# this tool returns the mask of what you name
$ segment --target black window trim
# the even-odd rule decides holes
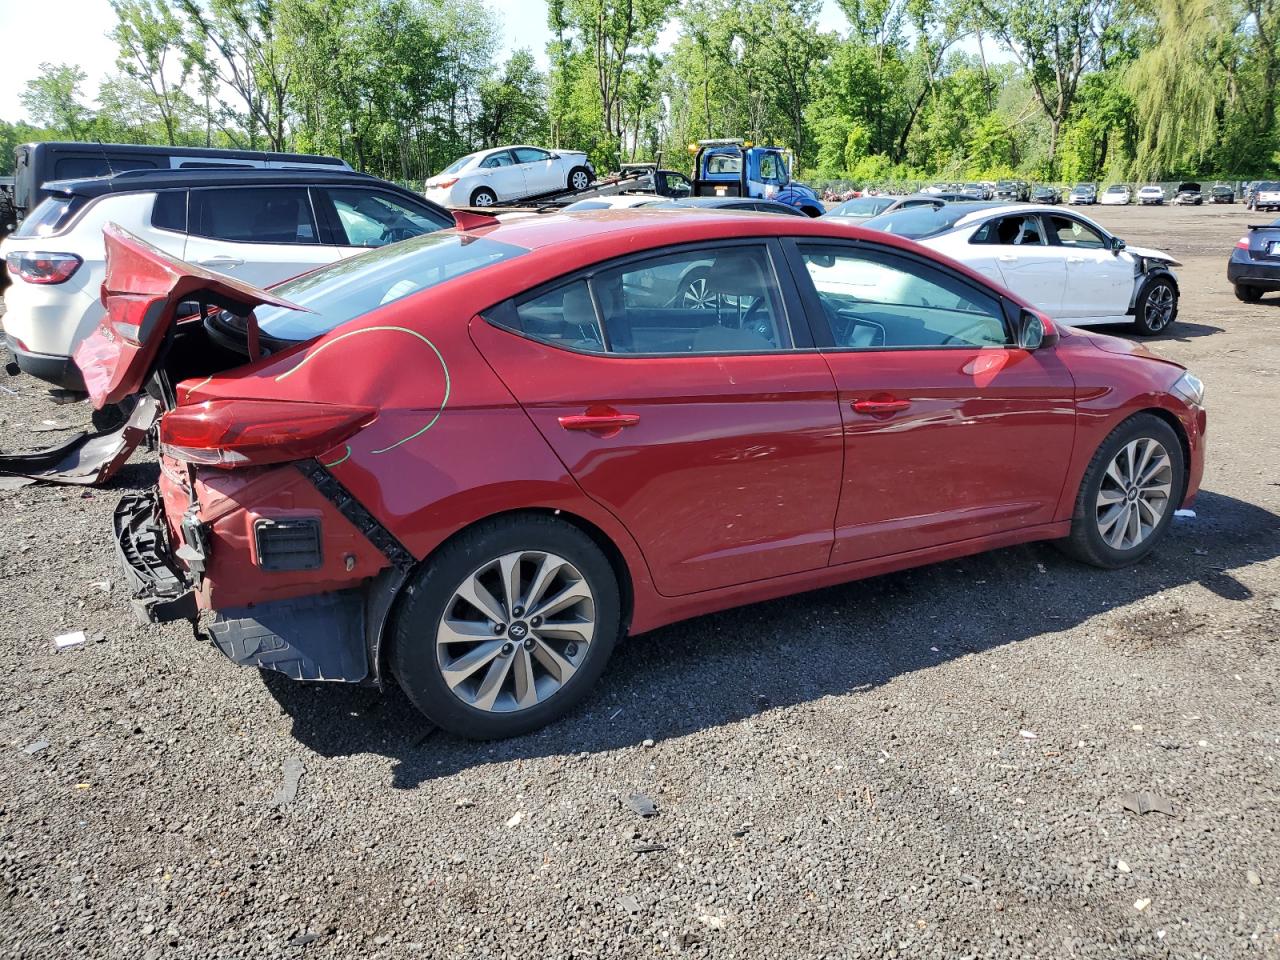
[[[638,251],[595,264],[552,279],[477,313],[491,325],[510,334],[550,348],[587,357],[624,362],[635,359],[680,358],[693,360],[745,356],[770,356],[821,352],[797,287],[793,268],[775,236],[756,236],[715,241],[707,240],[687,242]],[[779,290],[784,317],[792,336],[792,347],[766,350],[694,353],[681,351],[670,352],[618,353],[609,351],[608,330],[591,280],[598,274],[654,259],[661,259],[688,251],[707,250],[714,252],[741,246],[764,247]],[[603,351],[583,350],[530,335],[521,329],[516,311],[518,306],[579,280],[586,281],[605,347]]]
[[[262,246],[286,246],[309,247],[326,245],[321,237],[321,222],[311,194],[311,185],[305,183],[273,185],[247,184],[227,184],[203,187],[193,187],[189,189],[188,200],[187,235],[198,239],[221,243],[229,243]],[[305,193],[315,232],[315,242],[293,242],[263,241],[248,239],[231,239],[208,236],[194,231],[191,220],[193,195],[198,192],[205,193],[218,191],[279,189],[292,188],[301,190]]]
[[[1023,308],[998,290],[974,280],[926,257],[886,245],[860,240],[814,236],[794,236],[783,238],[783,246],[819,350],[828,354],[932,351],[936,350],[961,351],[1004,349],[1018,349],[1016,331]],[[940,274],[948,280],[996,301],[1001,310],[1007,343],[978,346],[970,344],[904,345],[873,347],[845,347],[837,345],[816,287],[810,278],[800,249],[801,245],[846,248],[853,252],[876,255],[891,261],[896,260]]]

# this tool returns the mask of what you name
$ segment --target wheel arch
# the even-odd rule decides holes
[[[620,615],[621,633],[624,637],[629,630],[634,611],[636,586],[631,569],[622,550],[602,528],[582,515],[561,508],[541,507],[529,507],[499,511],[473,520],[455,531],[439,543],[424,557],[409,569],[401,571],[388,571],[371,585],[367,602],[367,645],[372,675],[380,685],[389,674],[388,665],[389,645],[384,641],[399,612],[400,603],[406,587],[417,571],[427,564],[446,547],[478,526],[498,520],[528,516],[551,517],[576,528],[594,542],[609,563],[618,586],[621,605]]]
[[[1168,410],[1160,407],[1146,407],[1137,411],[1125,420],[1143,414],[1149,414],[1159,419],[1171,428],[1178,439],[1183,457],[1182,488],[1174,502],[1180,505],[1185,497],[1190,480],[1190,474],[1192,459],[1192,452],[1190,440],[1185,425],[1175,414]]]

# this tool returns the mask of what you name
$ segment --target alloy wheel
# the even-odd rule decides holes
[[[1130,550],[1145,542],[1159,525],[1168,508],[1172,494],[1173,467],[1171,458],[1163,445],[1149,436],[1130,441],[1120,449],[1106,469],[1096,499],[1096,523],[1099,534],[1110,547],[1117,550]]]
[[[475,196],[473,205],[477,207],[486,207],[494,205],[495,199],[490,193],[484,192],[480,192]]]
[[[582,171],[576,171],[571,176],[571,180],[570,184],[572,189],[576,191],[580,191],[584,190],[589,186],[590,180],[586,173]]]
[[[698,277],[688,283],[685,288],[682,300],[682,306],[688,309],[707,310],[716,308],[717,302],[717,296],[708,292],[706,277]]]
[[[436,657],[441,676],[452,693],[468,706],[488,712],[508,713],[533,707],[556,695],[581,667],[596,630],[596,613],[593,589],[576,567],[560,556],[543,551],[521,551],[503,555],[473,571],[454,591],[437,628]]]
[[[1145,315],[1149,328],[1154,332],[1159,331],[1169,324],[1172,318],[1175,305],[1175,295],[1173,289],[1166,283],[1157,283],[1149,293],[1145,309]]]

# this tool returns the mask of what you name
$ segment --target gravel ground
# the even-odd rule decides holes
[[[180,626],[142,628],[131,620],[110,543],[109,513],[122,490],[152,483],[154,463],[135,463],[106,491],[32,486],[0,495],[0,955],[8,957],[742,957],[1280,957],[1280,423],[1280,300],[1240,305],[1225,282],[1225,256],[1251,217],[1239,208],[1097,210],[1131,242],[1165,248],[1184,258],[1182,321],[1153,348],[1190,365],[1210,390],[1209,464],[1195,519],[1179,519],[1164,547],[1138,568],[1110,574],[1074,565],[1046,545],[1012,549],[699,619],[623,644],[596,695],[571,718],[523,739],[484,746],[433,733],[399,693],[299,684],[235,667]],[[1,379],[0,448],[36,447],[68,434],[32,432],[43,420],[81,424],[85,406],[53,407],[29,378]],[[1172,814],[1126,812],[1121,797],[1144,789],[1172,803]],[[53,636],[84,629],[91,642],[55,653]],[[642,819],[627,802],[637,792],[653,800],[658,814]]]

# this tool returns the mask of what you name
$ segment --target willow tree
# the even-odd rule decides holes
[[[1153,0],[1157,23],[1155,43],[1146,49],[1130,67],[1125,82],[1136,104],[1137,137],[1134,173],[1138,179],[1154,179],[1170,173],[1199,166],[1215,143],[1219,122],[1219,110],[1225,88],[1222,73],[1222,45],[1229,41],[1234,29],[1228,6],[1219,0]]]

